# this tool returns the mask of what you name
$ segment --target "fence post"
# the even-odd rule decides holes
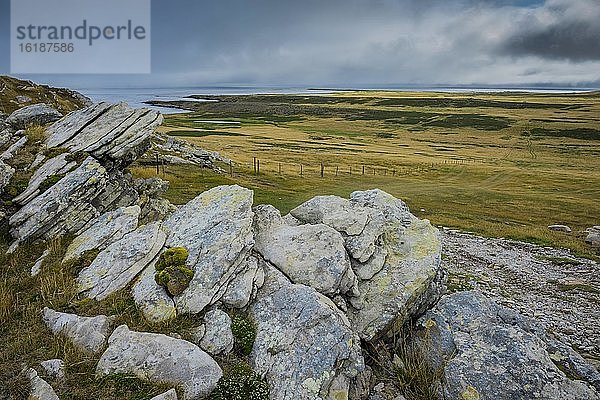
[[[352,166],[350,166],[349,169],[349,175],[352,175]]]
[[[324,165],[322,161],[321,163],[321,170],[320,175],[322,179],[324,176]]]
[[[300,176],[303,176],[303,166],[304,165],[300,164]]]
[[[336,166],[336,178],[338,176],[339,168],[339,166]]]
[[[253,169],[255,176],[257,173],[257,161],[256,157],[253,157]]]
[[[159,155],[160,154],[156,153],[156,172],[158,176],[160,174],[159,159]]]
[[[259,175],[260,173],[260,161],[258,158],[256,161],[256,175]]]
[[[282,173],[282,166],[280,162],[279,164],[279,175],[283,174]]]
[[[363,164],[362,169],[362,175],[366,174],[365,173],[365,167]]]
[[[233,169],[232,160],[230,160],[229,163],[230,176],[233,177]]]
[[[394,168],[393,173],[394,178],[396,175],[396,171]]]

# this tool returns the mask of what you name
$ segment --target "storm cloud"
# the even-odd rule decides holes
[[[152,0],[152,74],[148,76],[48,77],[43,79],[68,85],[75,80],[89,82],[97,80],[99,85],[204,85],[225,84],[322,85],[344,87],[378,85],[548,85],[599,86],[600,79],[600,0],[312,0],[292,1],[270,0],[230,0],[208,1],[184,0]]]

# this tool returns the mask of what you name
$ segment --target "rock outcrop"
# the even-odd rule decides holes
[[[27,106],[14,111],[5,121],[15,129],[24,129],[32,125],[42,125],[56,121],[62,118],[62,114],[52,107],[46,104],[36,104]]]
[[[195,345],[189,342],[164,335],[130,331],[126,325],[120,325],[109,338],[109,347],[101,356],[96,369],[96,375],[100,377],[112,374],[132,374],[143,380],[151,382],[171,384],[181,388],[185,399],[198,399],[207,396],[216,386],[222,375],[222,371],[218,364],[207,354]]]
[[[460,292],[444,298],[430,311],[423,316],[419,323],[421,327],[421,341],[429,340],[430,358],[434,363],[445,359],[443,395],[450,399],[470,398],[493,399],[600,399],[595,389],[600,389],[600,374],[571,349],[550,336],[536,323],[509,309],[498,305],[476,292]]]

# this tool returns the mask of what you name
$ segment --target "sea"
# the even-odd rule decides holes
[[[74,88],[79,92],[87,96],[95,102],[125,102],[134,108],[145,107],[155,109],[165,114],[185,113],[189,111],[174,108],[158,107],[146,104],[146,102],[155,100],[160,101],[175,101],[179,100],[194,101],[212,101],[205,99],[192,99],[187,97],[193,95],[199,96],[230,95],[271,94],[303,94],[322,95],[342,91],[365,90],[419,91],[430,92],[461,93],[484,93],[517,92],[554,94],[565,93],[578,93],[599,90],[598,88],[568,88],[546,87],[431,87],[424,86],[372,87],[365,86],[348,88],[344,87],[313,88],[309,87],[261,86],[198,86],[196,87],[154,88]]]

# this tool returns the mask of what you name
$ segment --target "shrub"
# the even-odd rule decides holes
[[[261,378],[247,363],[241,361],[225,372],[224,376],[220,379],[216,388],[210,395],[211,400],[269,400],[269,386],[265,379]]]
[[[235,342],[236,348],[244,355],[248,355],[251,353],[256,336],[256,324],[250,316],[245,314],[236,314],[232,316],[232,323],[231,327]]]
[[[155,280],[158,285],[165,287],[170,294],[174,296],[180,295],[188,287],[190,282],[194,275],[194,271],[189,268],[185,264],[189,255],[187,249],[180,247],[176,247],[167,250],[160,255],[155,267],[156,269]]]

